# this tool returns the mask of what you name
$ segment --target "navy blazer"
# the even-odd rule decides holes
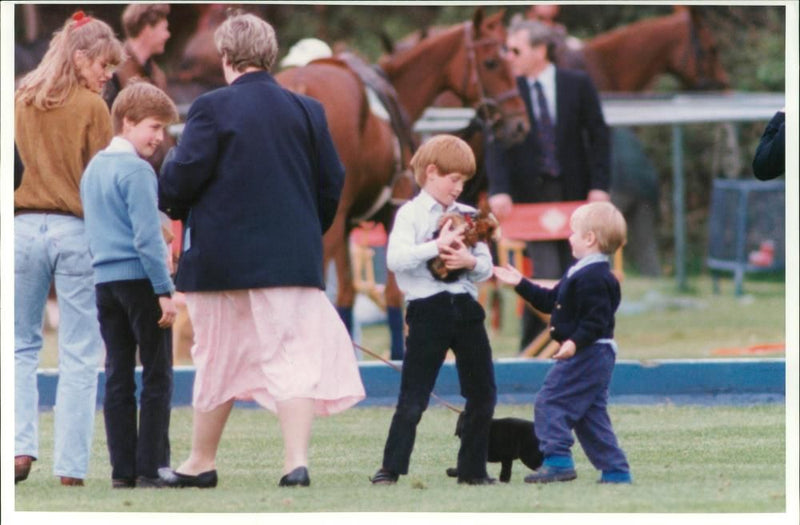
[[[609,191],[611,156],[609,130],[604,119],[598,94],[588,75],[580,71],[556,68],[556,151],[561,170],[560,174],[565,200],[585,200],[590,189]],[[537,187],[545,175],[540,173],[541,153],[537,138],[536,119],[532,109],[531,93],[526,77],[517,77],[517,83],[520,94],[525,102],[531,124],[530,131],[522,143],[506,148],[495,141],[486,148],[486,158],[490,195],[501,193],[509,194],[514,202],[540,202]]]
[[[620,283],[610,270],[609,262],[594,262],[578,270],[570,277],[564,276],[553,289],[544,288],[524,279],[515,287],[515,291],[535,308],[550,315],[550,337],[559,342],[572,340],[578,349],[592,344],[600,338],[614,338],[615,319],[614,315],[621,301]]]
[[[295,94],[281,87],[267,71],[243,74],[230,85],[202,95],[191,105],[180,141],[162,168],[159,184],[159,204],[171,217],[185,220],[184,243],[176,278],[176,289],[183,291],[214,291],[283,286],[324,287],[322,235],[332,224],[344,180],[344,169],[332,142],[323,107],[315,100]]]

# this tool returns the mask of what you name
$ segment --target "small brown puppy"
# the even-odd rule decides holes
[[[488,212],[482,211],[474,214],[464,214],[457,212],[451,212],[443,214],[438,223],[434,238],[438,238],[441,229],[447,221],[451,219],[450,231],[455,230],[466,223],[466,228],[464,232],[463,241],[468,248],[473,248],[479,242],[488,242],[499,237],[499,223],[495,216]],[[451,271],[447,269],[443,260],[438,256],[431,259],[426,264],[435,279],[445,282],[455,282],[465,270],[461,269]],[[452,248],[457,248],[457,244],[453,244]]]

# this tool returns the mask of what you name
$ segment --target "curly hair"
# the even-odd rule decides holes
[[[275,32],[271,25],[255,15],[248,13],[235,12],[214,32],[214,39],[217,50],[227,61],[235,71],[241,72],[250,66],[265,70],[270,71],[276,59],[278,52],[278,44]]]

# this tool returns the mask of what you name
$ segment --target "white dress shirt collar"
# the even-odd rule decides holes
[[[440,210],[444,213],[450,211],[457,210],[458,206],[456,202],[452,203],[447,209],[442,205],[429,193],[426,190],[422,189],[419,194],[421,202],[425,210],[429,211],[433,211],[438,205],[438,210]]]
[[[114,136],[105,151],[115,153],[123,152],[137,154],[137,152],[133,144],[128,140],[120,136]]]
[[[573,266],[568,269],[567,274],[567,278],[571,277],[574,273],[583,268],[591,264],[603,262],[609,262],[610,259],[608,255],[601,253],[596,253],[585,256],[576,262]]]

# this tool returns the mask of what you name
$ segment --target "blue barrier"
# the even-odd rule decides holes
[[[766,358],[760,359],[656,360],[645,362],[621,360],[617,363],[610,387],[611,402],[639,403],[672,401],[673,402],[706,404],[710,402],[730,403],[755,402],[783,402],[785,397],[785,358]],[[495,372],[499,401],[509,403],[531,403],[553,361],[511,358],[495,360]],[[400,382],[400,373],[381,362],[363,362],[359,366],[367,397],[360,405],[391,405],[395,403]],[[176,366],[174,372],[173,406],[186,406],[191,404],[194,367]],[[451,361],[443,365],[434,390],[437,395],[452,402],[460,401],[457,371]],[[38,375],[40,409],[47,410],[54,406],[58,376],[55,370],[41,370]],[[103,404],[105,373],[101,370],[99,376],[97,399],[98,407]],[[137,385],[141,386],[141,369],[136,374]]]

